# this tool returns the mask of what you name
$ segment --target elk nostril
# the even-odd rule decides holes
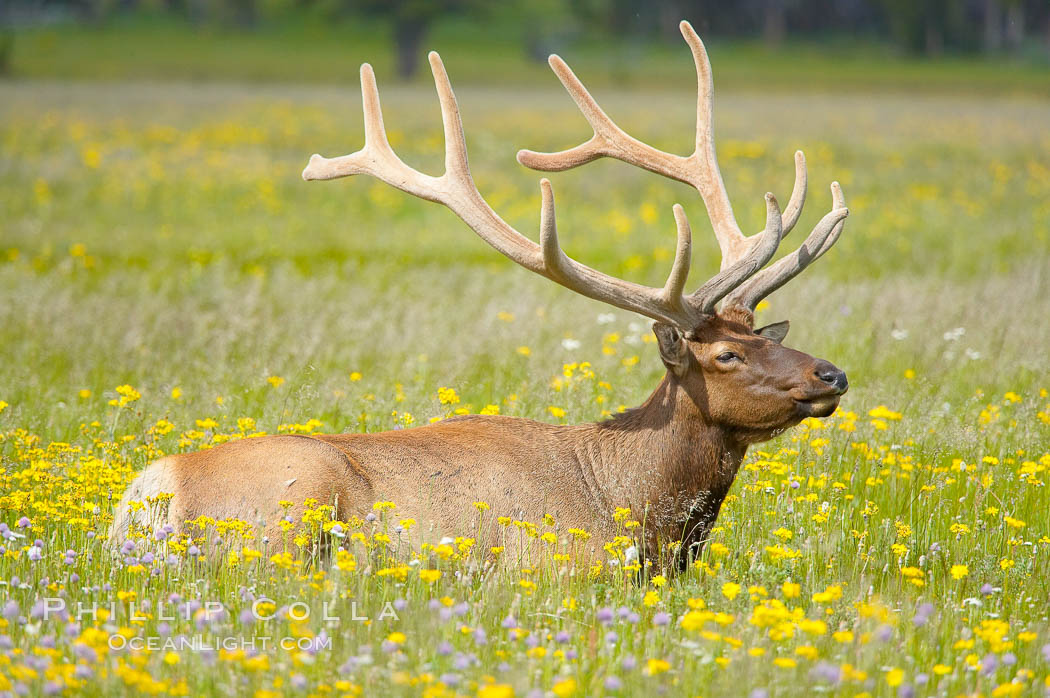
[[[847,378],[845,373],[833,365],[829,364],[825,364],[817,367],[814,373],[815,377],[827,384],[835,386],[839,388],[845,388],[848,384]]]
[[[848,386],[847,376],[843,371],[835,369],[829,370],[822,370],[815,372],[817,377],[823,382],[835,388],[841,392],[845,392]]]
[[[837,367],[829,362],[823,360],[819,360],[813,370],[813,376],[817,379],[826,384],[835,388],[840,394],[846,391],[848,384],[846,374]]]

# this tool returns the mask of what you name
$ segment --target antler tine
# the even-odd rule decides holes
[[[550,181],[546,178],[541,178],[540,183],[541,191],[540,244],[545,270],[551,275],[555,275],[560,278],[566,278],[570,272],[569,259],[562,250],[558,239],[553,191]]]
[[[801,150],[797,150],[794,157],[795,163],[795,179],[792,192],[787,205],[783,212],[783,225],[781,240],[793,229],[799,218],[806,199],[808,184],[808,176],[805,157]]]
[[[744,254],[746,240],[737,223],[720,172],[715,151],[713,109],[713,77],[709,58],[703,43],[689,22],[683,21],[679,24],[681,32],[691,51],[697,76],[697,95],[695,149],[691,158],[695,175],[691,183],[698,189],[708,210],[716,238],[723,253],[722,269],[726,269]]]
[[[827,252],[838,240],[844,228],[844,220],[849,214],[842,189],[838,181],[833,181],[830,186],[833,202],[833,209],[839,209],[845,211],[843,219],[834,227],[818,253],[818,257]]]
[[[674,307],[684,306],[683,292],[691,266],[691,228],[683,207],[679,204],[674,204],[673,209],[677,230],[677,241],[675,257],[669,274],[664,286],[662,294],[663,300]]]
[[[699,161],[703,166],[697,168],[698,182],[690,182],[700,191],[711,216],[722,219],[719,225],[712,220],[713,226],[721,247],[736,247],[739,251],[723,260],[723,269],[736,262],[734,258],[743,254],[744,244],[753,240],[754,236],[744,237],[735,219],[717,160],[714,137],[713,100],[713,73],[705,45],[688,21],[681,21],[680,30],[692,53],[697,77],[696,147],[692,159]],[[781,231],[779,235],[781,239],[794,227],[800,215],[805,199],[808,179],[804,155],[801,150],[795,152],[795,182],[787,206],[783,211]]]
[[[778,203],[772,193],[767,193],[765,197],[767,209],[766,233],[758,238],[757,242],[742,257],[721,271],[688,297],[687,302],[699,312],[705,315],[713,314],[719,301],[759,271],[774,255],[782,238],[783,223]]]
[[[361,66],[360,74],[365,142],[364,150],[383,151],[393,154],[385,129],[377,84],[373,68],[370,64],[365,63]]]
[[[698,189],[709,211],[716,237],[723,252],[722,268],[725,269],[746,253],[748,246],[756,244],[755,236],[745,237],[735,219],[717,160],[714,137],[713,100],[713,73],[705,45],[688,21],[681,21],[680,30],[692,53],[697,77],[696,148],[690,159],[696,162],[697,181],[688,182]],[[804,155],[801,150],[795,152],[795,181],[787,206],[783,211],[780,240],[792,230],[800,215],[805,199],[808,179]],[[769,232],[768,226],[759,234]]]
[[[471,189],[475,189],[469,169],[464,132],[457,101],[454,94],[446,71],[438,53],[433,50],[427,55],[431,66],[440,103],[446,152],[445,163],[447,177],[454,181],[469,182]]]
[[[761,300],[782,286],[829,250],[839,238],[844,227],[845,220],[849,213],[839,182],[833,182],[831,186],[833,208],[817,224],[803,243],[796,251],[760,272],[738,288],[726,300],[726,305],[736,305],[753,311]]]

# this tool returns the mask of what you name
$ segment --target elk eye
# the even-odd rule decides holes
[[[716,357],[717,361],[724,363],[728,363],[737,360],[742,360],[739,355],[731,351],[727,351],[722,353]]]

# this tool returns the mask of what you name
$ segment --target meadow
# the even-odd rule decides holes
[[[807,231],[830,206],[829,181],[841,181],[852,213],[838,246],[761,308],[758,322],[793,321],[787,344],[834,362],[849,373],[851,388],[835,416],[806,423],[750,451],[701,559],[684,574],[640,569],[616,542],[600,564],[578,564],[572,536],[552,520],[526,522],[476,503],[479,525],[501,526],[507,539],[536,538],[535,558],[492,565],[470,534],[438,541],[387,502],[352,522],[334,522],[322,503],[289,527],[286,552],[271,557],[241,521],[201,521],[200,531],[175,537],[160,529],[113,547],[105,540],[113,504],[134,474],[155,457],[264,433],[384,430],[482,410],[563,423],[597,420],[644,400],[663,374],[647,321],[577,296],[506,262],[446,211],[363,178],[306,184],[298,177],[310,154],[356,151],[363,135],[357,85],[7,82],[0,89],[0,695],[138,693],[189,695],[666,695],[1016,696],[1050,693],[1050,361],[1050,102],[1036,95],[733,91],[720,80],[716,55],[716,120],[721,168],[744,230],[762,227],[764,191],[789,196],[794,149],[808,154],[811,193],[799,230]],[[610,274],[661,284],[673,251],[672,203],[682,202],[694,226],[694,284],[718,269],[717,248],[696,192],[618,163],[601,162],[555,176],[562,244],[569,254]],[[551,76],[550,87],[469,87],[458,90],[476,181],[493,206],[524,232],[538,229],[538,176],[514,163],[515,150],[566,148],[589,135],[585,123]],[[687,78],[673,89],[594,91],[621,126],[658,147],[684,152],[691,144],[693,85]],[[439,171],[443,144],[432,88],[383,84],[387,124],[394,147],[421,170]],[[323,535],[339,540],[333,560],[316,560],[311,543]],[[640,512],[618,513],[627,536]]]

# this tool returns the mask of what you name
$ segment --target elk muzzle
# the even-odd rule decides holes
[[[841,370],[826,360],[818,360],[813,370],[812,376],[802,396],[794,399],[800,413],[807,417],[825,417],[831,415],[838,406],[840,398],[848,389],[848,380],[845,372]]]

